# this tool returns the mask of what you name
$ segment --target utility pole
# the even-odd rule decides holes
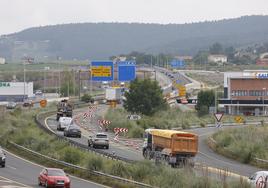
[[[81,98],[81,80],[80,76],[81,70],[79,68],[79,73],[78,77],[79,83],[79,89],[78,87],[79,91],[79,101]]]
[[[24,89],[23,102],[25,99],[25,94],[26,96],[25,87],[25,77],[26,79],[25,70],[25,59],[23,62],[23,68],[24,72],[23,70],[24,76]]]
[[[58,59],[58,85],[59,83],[58,88],[58,94],[60,98],[61,88],[61,77],[60,73],[61,75],[60,70],[60,62]]]

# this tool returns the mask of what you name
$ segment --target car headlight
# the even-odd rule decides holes
[[[3,155],[2,160],[5,161],[6,157],[4,156]]]

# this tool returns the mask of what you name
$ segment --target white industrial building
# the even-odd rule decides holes
[[[208,62],[221,63],[226,63],[227,61],[227,57],[228,56],[219,54],[217,55],[209,55],[208,58]]]
[[[6,62],[5,58],[0,57],[0,64],[5,64]]]
[[[26,99],[34,96],[33,91],[33,82],[0,82],[0,101],[23,101],[23,99]]]

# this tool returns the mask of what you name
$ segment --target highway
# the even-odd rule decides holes
[[[207,127],[205,128],[200,128],[185,130],[191,132],[195,133],[199,135],[199,152],[195,158],[196,164],[202,164],[206,166],[212,167],[211,172],[217,173],[219,169],[228,171],[234,173],[235,176],[239,176],[239,175],[247,177],[257,171],[260,171],[261,169],[256,167],[240,163],[240,162],[224,157],[212,151],[208,146],[206,142],[207,138],[218,130],[218,128],[212,127]],[[139,150],[136,150],[131,147],[125,145],[121,143],[117,143],[111,142],[110,150],[103,150],[109,153],[114,151],[116,155],[132,160],[137,161],[143,160],[143,156],[141,155],[142,141],[140,139],[139,146]],[[91,131],[87,131],[83,130],[83,134],[88,134],[88,135],[92,134],[96,131],[101,131],[99,130],[95,130],[99,128],[95,120],[92,122],[87,124]],[[52,130],[57,132],[61,136],[62,132],[56,131],[56,125],[57,123],[53,117],[47,119],[48,126],[53,129]],[[83,137],[82,139],[76,138],[69,138],[83,144],[87,146],[87,138]],[[96,111],[97,114],[100,113],[104,106],[100,106],[98,111]],[[110,140],[113,140],[113,133],[109,133]],[[79,111],[75,111],[75,114],[81,114],[82,109]],[[227,126],[222,129],[229,128],[235,128]]]
[[[4,187],[4,185],[7,187],[11,187],[13,186],[17,188],[31,187],[34,188],[40,187],[37,183],[37,178],[39,174],[43,167],[14,155],[6,151],[7,155],[7,159],[6,166],[5,168],[0,168],[0,187]],[[88,181],[77,178],[72,176],[70,177],[71,181],[71,187],[74,188],[84,188],[88,187],[93,188],[107,188],[107,186],[105,186]]]
[[[130,160],[137,161],[143,160],[143,156],[142,156],[141,152],[138,152],[133,148],[128,147],[123,144],[118,143],[113,141],[114,137],[114,133],[109,133],[110,146],[108,150],[106,149],[97,149],[103,151],[109,154],[111,154],[115,153],[117,156],[125,158]],[[85,129],[81,129],[82,131],[82,138],[77,138],[67,137],[70,139],[78,143],[80,143],[86,146],[88,145],[88,137],[93,134],[97,132],[101,132],[102,131],[99,127],[97,123],[97,118],[98,120],[99,116],[95,115],[96,116],[89,121],[88,119],[87,119],[85,126],[89,128],[92,131],[86,131]],[[63,136],[63,131],[57,131],[57,126],[58,122],[56,120],[55,116],[50,116],[52,117],[47,118],[46,123],[45,123],[48,127],[52,131],[59,135]],[[95,113],[96,114],[102,114],[105,110],[105,106],[101,105],[102,107],[97,109]],[[80,115],[84,113],[86,109],[80,109],[78,110],[74,110],[76,115],[80,114]]]

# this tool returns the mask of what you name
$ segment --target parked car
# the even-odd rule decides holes
[[[69,137],[76,137],[81,138],[81,132],[80,128],[76,125],[75,124],[71,124],[67,126],[64,130],[64,136]]]
[[[33,101],[31,100],[24,100],[23,105],[23,107],[26,107],[33,106]]]
[[[89,137],[88,142],[88,146],[91,147],[95,148],[99,147],[103,147],[107,149],[109,149],[109,139],[107,134],[105,133],[97,133],[96,135],[92,136]]]
[[[4,151],[0,148],[0,163],[1,167],[3,167],[4,169],[6,162],[6,155]]]
[[[57,187],[70,188],[70,186],[71,182],[69,178],[62,169],[52,168],[44,168],[40,173],[38,177],[38,182],[39,186],[45,185],[43,186],[47,187]]]
[[[266,188],[268,185],[268,171],[259,171],[255,173],[249,177],[249,181],[252,186],[258,188]]]
[[[74,120],[70,117],[60,117],[58,127],[57,125],[57,130],[59,130],[60,131],[65,129],[68,125],[72,124],[72,120]]]
[[[10,102],[8,102],[6,106],[7,109],[15,109],[17,105],[17,103],[12,101]]]
[[[35,96],[36,95],[42,96],[43,94],[44,93],[40,90],[36,90],[35,92]]]

